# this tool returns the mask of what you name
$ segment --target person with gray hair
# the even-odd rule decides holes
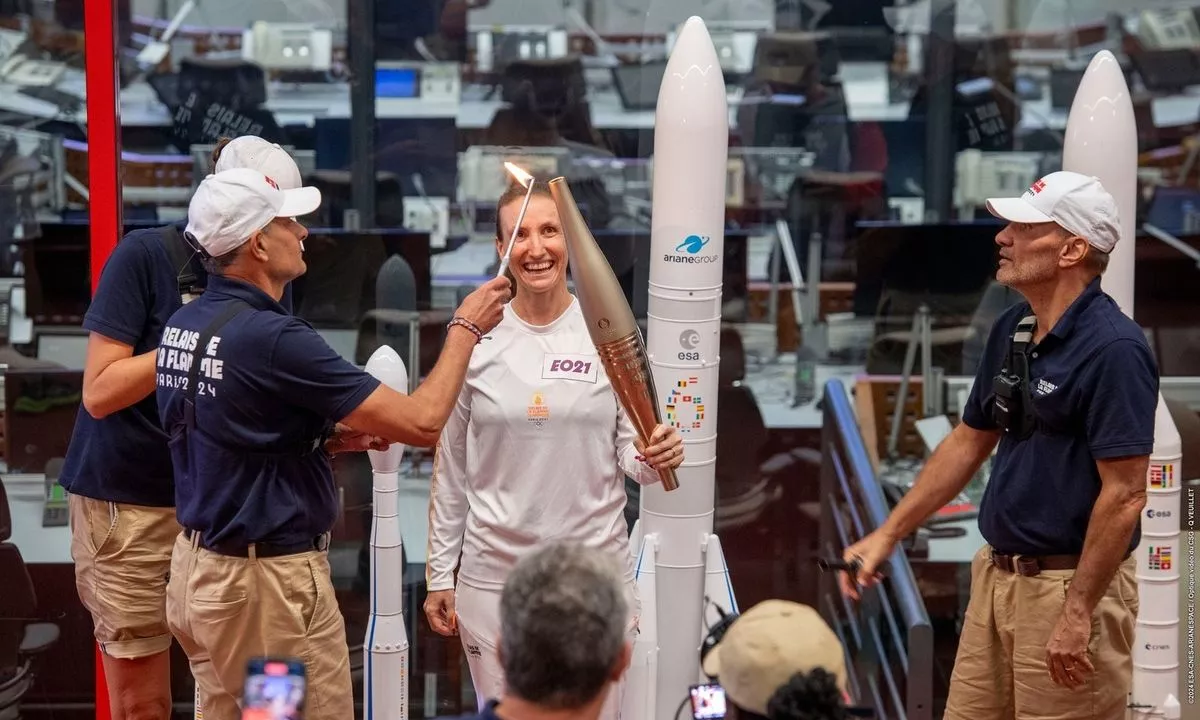
[[[594,720],[600,716],[611,688],[619,682],[630,662],[632,646],[627,637],[628,606],[622,569],[612,554],[573,543],[553,542],[534,551],[518,562],[504,584],[499,610],[500,641],[498,652],[505,675],[506,690],[500,698],[491,698],[479,714],[462,716],[460,720],[532,720],[569,717],[573,720]]]

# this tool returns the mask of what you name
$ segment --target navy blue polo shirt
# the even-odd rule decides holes
[[[1026,440],[1017,440],[1006,433],[1001,436],[979,512],[980,531],[987,542],[1000,553],[1037,555],[1081,554],[1092,510],[1101,486],[1096,460],[1151,454],[1159,384],[1159,372],[1141,327],[1123,313],[1113,299],[1102,291],[1098,277],[1071,305],[1042,341],[1029,349],[1031,394],[1039,426]],[[992,416],[993,378],[999,373],[1010,349],[1013,332],[1020,320],[1032,313],[1027,302],[1010,307],[994,324],[961,420],[977,430],[999,430]],[[1140,521],[1129,547],[1135,550],[1140,538]]]
[[[157,359],[157,401],[163,427],[168,435],[175,472],[177,517],[183,527],[202,533],[202,542],[209,547],[227,546],[240,548],[250,543],[301,544],[333,528],[338,504],[328,455],[318,442],[334,423],[351,413],[380,385],[379,381],[340,357],[309,324],[288,313],[285,308],[259,289],[240,281],[213,275],[204,294],[175,313],[167,323]],[[193,355],[202,361],[195,401],[195,431],[186,432],[184,387]],[[247,306],[215,334],[206,348],[193,347],[213,319],[239,300]]]
[[[60,479],[61,485],[71,493],[100,500],[154,507],[171,507],[175,503],[171,461],[153,393],[133,405],[97,420],[80,405]],[[179,272],[173,265],[166,244],[164,226],[132,231],[120,241],[106,262],[82,326],[87,330],[132,347],[134,357],[157,348],[167,319],[182,306],[177,279]],[[208,278],[197,257],[190,264],[197,277],[196,288],[203,287]],[[291,311],[291,289],[289,284],[283,303]],[[185,225],[179,223],[174,227],[182,233]]]

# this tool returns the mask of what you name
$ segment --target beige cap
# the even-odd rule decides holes
[[[719,645],[705,657],[704,673],[717,678],[730,700],[743,709],[766,716],[769,699],[797,673],[807,673],[820,667],[835,676],[840,690],[845,694],[847,683],[844,648],[835,634],[818,612],[809,606],[783,600],[767,600],[756,605],[741,615],[729,628]]]

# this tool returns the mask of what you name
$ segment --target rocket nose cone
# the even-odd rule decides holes
[[[716,49],[704,23],[699,17],[693,16],[682,24],[669,57],[659,91],[656,113],[656,127],[684,123],[719,124],[727,121],[727,100],[724,79]]]
[[[1077,94],[1089,95],[1112,96],[1121,92],[1127,92],[1128,88],[1123,70],[1115,56],[1109,50],[1104,50],[1097,53],[1089,63],[1077,90]]]
[[[365,366],[365,371],[389,387],[401,392],[407,392],[408,374],[404,362],[393,348],[387,345],[383,345],[374,352],[368,360]]]
[[[698,16],[692,16],[684,21],[677,34],[675,45],[671,52],[672,57],[677,53],[680,46],[687,47],[697,46],[697,42],[712,45],[710,34],[704,21]]]
[[[1119,64],[1113,53],[1109,50],[1101,50],[1095,54],[1088,64],[1089,71],[1100,66],[1112,63],[1117,64],[1119,70]]]

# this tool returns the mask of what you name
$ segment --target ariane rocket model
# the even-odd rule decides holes
[[[722,294],[729,113],[722,68],[704,21],[693,15],[682,24],[661,81],[655,116],[647,341],[649,361],[663,418],[683,435],[684,462],[678,469],[679,489],[670,493],[657,484],[642,488],[640,518],[630,538],[643,613],[627,688],[638,688],[637,670],[646,686],[640,698],[628,690],[624,718],[672,718],[692,685],[703,680],[698,650],[709,627],[720,619],[716,606],[726,613],[738,612],[726,563],[714,526],[718,373]]]
[[[371,531],[369,620],[364,645],[364,720],[408,720],[409,646],[403,615],[403,555],[398,513],[399,469],[405,446],[393,443],[386,451],[367,450],[373,471],[373,518]],[[403,361],[392,347],[383,345],[371,355],[365,367],[365,371],[399,393],[408,393],[408,374]]]
[[[675,471],[662,473],[662,483],[643,487],[641,515],[630,541],[642,611],[622,705],[622,717],[631,720],[673,718],[692,685],[702,680],[698,651],[708,626],[737,609],[720,543],[712,533],[715,498],[716,402],[721,304],[728,135],[728,111],[723,75],[714,46],[702,19],[693,16],[684,23],[665,69],[656,110],[648,334],[645,346],[619,283],[583,220],[564,178],[551,179],[549,186],[562,222],[576,293],[592,339],[617,396],[644,441],[658,423],[674,425],[684,439],[684,463]]]
[[[1133,650],[1133,681],[1132,704],[1134,717],[1180,717],[1180,633],[1180,511],[1182,446],[1180,437],[1160,393],[1155,419],[1154,440],[1147,480],[1147,506],[1142,519],[1142,537],[1137,552],[1139,607]],[[1128,316],[1133,317],[1137,159],[1137,132],[1131,97],[1122,71],[1115,56],[1105,49],[1092,58],[1076,92],[1067,122],[1062,169],[1097,177],[1118,203],[1122,237],[1112,252],[1106,273],[1102,277],[1102,286]]]

